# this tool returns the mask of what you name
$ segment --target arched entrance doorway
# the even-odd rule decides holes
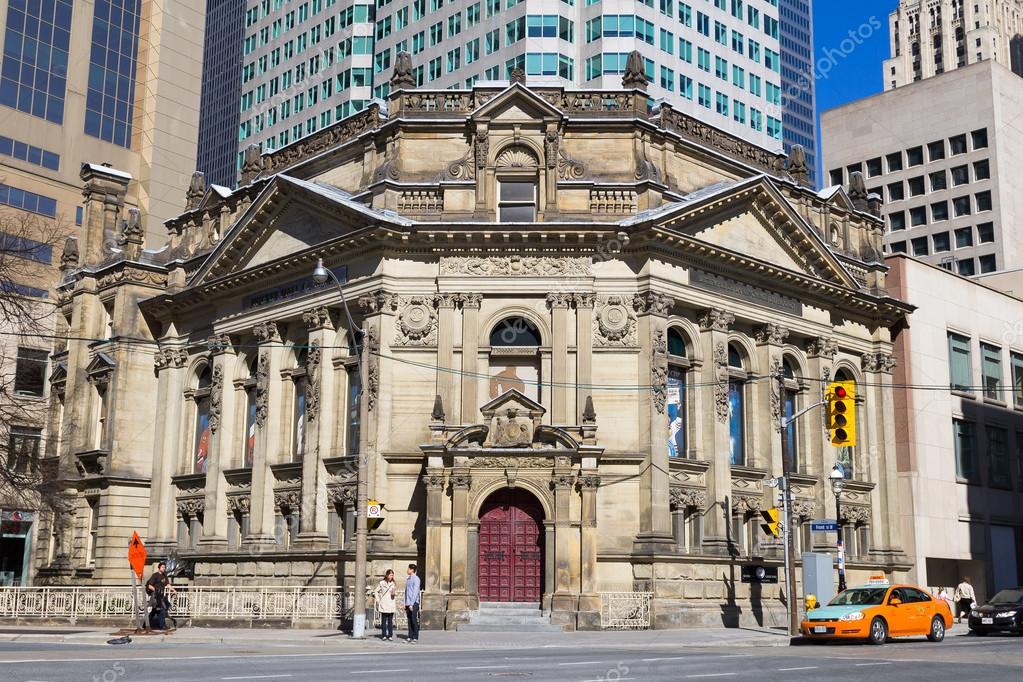
[[[494,492],[483,504],[480,511],[479,534],[479,599],[483,602],[539,602],[542,594],[544,553],[543,511],[539,502],[529,493],[523,490],[513,488]]]

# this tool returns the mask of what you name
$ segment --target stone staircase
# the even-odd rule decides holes
[[[456,624],[456,630],[462,632],[563,632],[563,627],[551,624],[549,615],[544,615],[538,603],[508,602],[481,602],[479,611],[474,613],[468,622]]]

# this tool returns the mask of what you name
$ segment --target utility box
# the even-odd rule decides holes
[[[816,595],[819,605],[826,605],[835,595],[835,581],[832,554],[807,552],[802,554],[803,582],[803,594],[804,598],[809,594]]]

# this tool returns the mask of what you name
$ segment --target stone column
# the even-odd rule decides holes
[[[732,313],[719,309],[709,309],[700,318],[702,354],[706,358],[698,381],[704,385],[698,389],[702,394],[701,402],[705,406],[713,406],[713,410],[702,417],[705,423],[703,449],[711,463],[707,473],[707,492],[710,499],[710,508],[704,519],[703,545],[706,552],[724,554],[728,551],[727,519],[730,515],[731,478],[729,451],[728,350],[728,330],[735,318]]]
[[[308,331],[306,399],[306,437],[307,447],[302,463],[302,485],[300,531],[297,539],[300,544],[325,547],[329,539],[327,531],[327,475],[323,462],[324,457],[329,455],[332,438],[332,425],[336,424],[334,416],[342,413],[335,406],[334,384],[330,348],[335,337],[334,324],[329,310],[323,306],[304,312],[302,317]]]
[[[579,543],[574,531],[571,515],[571,499],[575,482],[575,477],[570,467],[556,467],[552,480],[554,491],[554,548],[555,554],[554,567],[555,575],[551,622],[575,628],[578,605],[579,584],[578,580],[580,553]]]
[[[444,293],[436,297],[438,312],[437,347],[437,394],[441,396],[443,406],[446,411],[457,412],[456,401],[456,378],[453,352],[455,323],[457,311],[456,307],[460,298],[458,294]]]
[[[869,457],[859,456],[860,463],[867,459],[870,473],[869,479],[878,485],[872,493],[871,508],[871,530],[873,546],[871,552],[888,560],[901,551],[899,524],[889,521],[899,516],[896,453],[894,426],[894,395],[891,384],[895,361],[892,355],[882,352],[864,354],[861,359],[863,374],[863,385],[857,386],[862,397],[857,397],[857,404],[863,403],[864,409],[857,409],[862,422],[857,425],[858,449],[862,452],[871,453]]]
[[[806,440],[810,447],[806,457],[807,473],[821,472],[825,475],[829,474],[835,462],[836,453],[831,445],[827,429],[827,406],[822,406],[819,410],[809,413],[803,417],[801,426],[809,436]],[[830,338],[820,337],[807,343],[806,348],[810,386],[808,401],[816,402],[822,399],[827,384],[834,379],[834,361],[837,351],[837,344]],[[823,492],[825,502],[833,496],[829,489]],[[819,377],[820,383],[815,381]]]
[[[455,467],[450,476],[452,505],[451,522],[451,587],[448,602],[448,627],[468,619],[469,611],[478,606],[478,599],[474,601],[468,590],[468,562],[477,559],[468,555],[468,498],[471,482],[468,469]]]
[[[776,377],[782,372],[783,363],[782,354],[782,345],[788,335],[788,330],[780,325],[773,323],[768,323],[756,330],[757,350],[757,366],[771,379],[758,382],[754,385],[758,406],[770,405],[769,419],[757,418],[754,425],[756,446],[752,451],[751,465],[766,469],[770,475],[784,474],[782,444],[784,437],[780,424],[783,403]],[[759,416],[763,411],[756,411]]]
[[[569,322],[568,315],[571,296],[560,293],[549,293],[546,298],[552,314],[552,365],[551,382],[552,386],[551,419],[551,424],[562,425],[568,423],[568,326]]]
[[[434,629],[444,629],[447,606],[446,594],[448,590],[442,579],[443,573],[442,549],[444,545],[443,503],[444,499],[444,476],[442,468],[430,466],[422,479],[426,492],[426,548],[424,572],[425,582],[423,586],[422,615],[424,625]]]
[[[478,371],[479,335],[479,312],[482,298],[481,294],[464,294],[462,299],[463,303],[462,348],[461,368],[463,373],[461,381],[461,409],[458,423],[469,424],[478,422],[477,413],[480,405],[477,394],[479,380],[476,375]]]
[[[206,473],[205,500],[202,537],[199,544],[208,549],[227,548],[227,519],[226,480],[223,474],[224,469],[230,468],[231,440],[237,433],[230,420],[235,412],[235,392],[230,384],[236,373],[237,358],[233,344],[228,334],[215,334],[208,339],[211,357],[212,373],[209,425],[211,434]]]
[[[596,469],[583,470],[579,480],[579,486],[581,495],[580,564],[581,587],[578,611],[577,628],[581,630],[599,630],[601,626],[600,617],[600,600],[596,584],[598,542],[596,504],[597,492],[600,485],[600,480]]]
[[[158,373],[157,404],[163,406],[156,414],[152,477],[147,545],[154,556],[165,556],[177,543],[175,492],[170,479],[175,473],[179,452],[185,371],[188,355],[183,348],[165,348],[157,352],[154,361]]]
[[[276,322],[266,322],[255,325],[253,333],[259,344],[257,367],[256,408],[256,434],[251,477],[251,493],[249,535],[243,540],[246,545],[275,544],[274,527],[274,477],[269,465],[276,460],[281,441],[280,423],[283,412],[280,372],[285,352],[281,338],[281,330]]]
[[[666,409],[667,393],[667,336],[666,321],[675,299],[653,292],[647,292],[634,297],[634,307],[637,313],[641,349],[639,357],[639,384],[647,383],[651,387],[639,394],[639,449],[645,455],[641,470],[640,519],[640,531],[634,543],[634,551],[651,554],[669,551],[673,541],[671,531],[669,504],[669,488],[668,425]]]
[[[576,372],[575,423],[581,424],[585,421],[583,414],[585,410],[586,398],[592,394],[593,333],[592,324],[595,297],[593,293],[576,293],[574,297],[576,312]]]

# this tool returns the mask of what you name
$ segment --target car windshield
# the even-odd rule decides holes
[[[999,591],[990,601],[991,604],[1017,604],[1023,602],[1023,588],[1018,588],[1014,589],[1007,589]]]
[[[831,606],[865,606],[878,605],[882,604],[885,595],[887,591],[887,587],[878,587],[874,588],[859,588],[849,589],[837,595],[829,604]]]

